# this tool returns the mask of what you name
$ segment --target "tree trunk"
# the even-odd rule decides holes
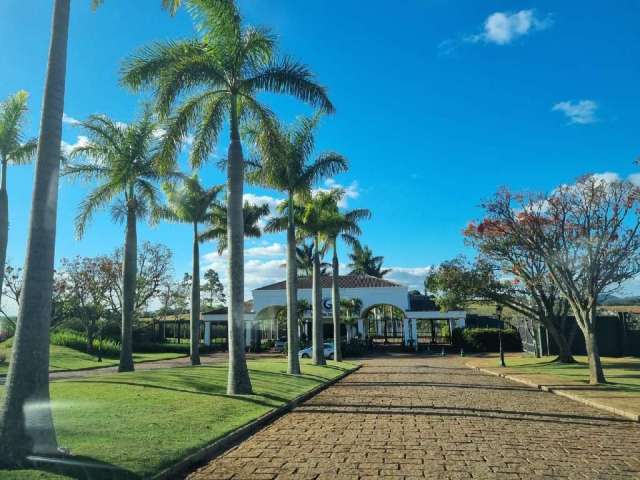
[[[125,372],[134,371],[133,352],[133,321],[135,305],[137,266],[137,236],[136,211],[135,198],[129,198],[127,206],[127,214],[126,229],[123,261],[122,306],[121,345],[120,356],[120,360],[118,368],[118,372]]]
[[[602,367],[597,341],[597,337],[595,331],[595,322],[592,322],[584,333],[589,365],[589,374],[590,376],[589,383],[593,385],[606,383],[606,381]],[[595,316],[594,312],[591,316]]]
[[[564,334],[556,324],[553,319],[547,319],[549,320],[543,323],[547,331],[550,334],[558,348],[558,362],[568,364],[576,362],[572,355],[571,346]]]
[[[237,100],[234,95],[231,100],[231,140],[228,150],[227,187],[228,196],[227,231],[228,239],[230,290],[228,312],[229,360],[227,393],[231,395],[240,394],[252,394],[252,388],[245,357],[244,291],[244,239],[243,196],[244,167],[242,149],[239,137],[237,105]]]
[[[341,341],[341,330],[340,307],[340,297],[338,281],[339,279],[339,267],[337,251],[337,239],[335,239],[333,247],[332,270],[332,307],[334,335],[334,361],[342,362]]]
[[[288,374],[300,375],[300,364],[298,355],[299,345],[298,333],[297,302],[297,274],[296,251],[295,226],[294,205],[293,192],[290,190],[288,198],[289,203],[288,214],[287,241],[287,282],[286,286],[287,290],[287,328],[288,350]]]
[[[64,107],[65,78],[70,0],[55,0],[49,57],[42,111],[31,213],[20,305],[4,399],[0,412],[0,463],[7,465],[22,464],[26,456],[31,453],[44,455],[57,453],[57,443],[50,403],[48,370],[49,366],[49,331],[51,315],[55,247],[57,206],[62,119]]]
[[[193,226],[194,230],[193,247],[192,270],[191,303],[190,328],[190,359],[192,365],[200,365],[199,347],[200,335],[200,280],[199,249],[198,226],[195,222]]]
[[[7,164],[8,160],[6,158],[2,158],[2,168],[0,190],[0,305],[1,303],[4,278],[8,240],[9,221],[8,218],[8,203],[7,180]]]
[[[320,261],[319,246],[320,240],[318,235],[315,236],[314,243],[312,286],[313,305],[312,312],[312,325],[313,329],[312,334],[312,350],[313,363],[316,365],[325,365],[326,361],[324,357],[323,321],[322,308],[322,297]]]

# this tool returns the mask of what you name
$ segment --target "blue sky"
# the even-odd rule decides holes
[[[308,64],[328,88],[338,112],[324,121],[318,136],[318,150],[335,149],[350,158],[350,171],[335,178],[334,182],[349,188],[348,208],[363,207],[373,210],[373,219],[365,224],[362,241],[384,256],[386,265],[395,269],[391,277],[413,285],[420,284],[427,267],[465,251],[460,230],[479,214],[478,203],[504,184],[516,189],[547,190],[587,172],[614,172],[624,177],[637,171],[632,161],[640,154],[638,79],[640,75],[640,2],[635,0],[603,1],[550,1],[406,0],[395,3],[379,0],[341,2],[321,0],[239,0],[248,23],[270,26],[279,35],[281,51]],[[72,1],[65,115],[79,120],[93,113],[105,113],[123,122],[135,118],[142,99],[117,85],[121,60],[149,41],[194,37],[192,22],[184,10],[173,19],[159,8],[160,0],[110,0],[96,12],[90,11],[89,0]],[[48,44],[51,1],[38,0],[5,0],[0,3],[0,99],[22,88],[31,92],[29,134],[36,135]],[[73,218],[86,187],[61,181],[57,258],[108,253],[123,242],[123,226],[112,224],[107,212],[98,216],[81,241],[73,237]],[[32,184],[33,167],[15,167],[9,172],[10,218],[9,260],[22,265]],[[281,236],[272,235],[248,244],[247,284],[249,288],[284,277]],[[177,277],[190,267],[190,228],[163,224],[157,228],[140,227],[139,239],[168,244],[174,251]],[[269,96],[264,99],[286,121],[311,111],[295,100]],[[206,183],[223,183],[223,174],[212,163],[200,171]],[[203,247],[203,263],[223,270],[225,261],[213,255],[214,244]],[[63,136],[68,145],[77,142],[81,132],[66,123]],[[256,196],[280,198],[276,193],[248,187],[247,192]],[[224,153],[227,142],[223,137],[217,150]],[[342,261],[346,262],[346,248],[342,248]]]

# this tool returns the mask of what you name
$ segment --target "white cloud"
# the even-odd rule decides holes
[[[598,105],[594,100],[579,100],[578,102],[568,101],[558,102],[553,106],[552,111],[559,111],[563,113],[569,121],[569,124],[589,124],[597,121],[596,112]]]
[[[508,12],[496,12],[492,14],[485,20],[483,32],[478,34],[467,37],[466,41],[474,43],[482,42],[500,45],[506,45],[518,38],[533,32],[543,30],[551,26],[552,22],[551,17],[539,17],[534,10],[522,10],[514,13]]]
[[[277,198],[267,195],[259,195],[251,193],[245,193],[243,196],[243,201],[253,205],[261,206],[259,205],[268,205],[271,210],[271,214],[275,213],[276,209],[285,199]]]
[[[400,283],[404,285],[408,286],[409,290],[414,290],[414,289],[422,291],[424,290],[424,281],[426,276],[433,267],[431,266],[425,266],[423,267],[385,267],[387,268],[391,268],[391,272],[385,276],[386,279]]]
[[[360,192],[359,185],[357,181],[353,181],[349,186],[345,186],[337,182],[332,178],[327,178],[324,183],[324,187],[320,187],[313,189],[312,193],[315,194],[319,192],[328,192],[334,189],[344,189],[344,196],[338,205],[341,208],[347,208],[349,199],[350,200],[359,198]]]
[[[269,258],[265,259],[255,258],[245,258],[245,299],[250,299],[252,290],[259,287],[284,280],[286,272],[283,266],[285,262],[284,256],[280,258]],[[218,272],[227,292],[229,291],[228,262],[228,256],[226,252],[219,256],[215,251],[202,256],[203,270],[212,268]],[[247,252],[252,249],[246,249]]]
[[[80,122],[80,121],[70,116],[65,113],[63,113],[63,120],[62,118],[63,123],[65,123],[74,126],[78,125]]]
[[[278,242],[270,244],[246,248],[245,251],[245,257],[280,257],[284,255],[286,251],[285,244],[277,243]]]
[[[85,146],[90,143],[88,137],[84,136],[78,136],[76,142],[72,144],[70,144],[64,141],[61,142],[61,148],[62,154],[66,156],[75,148]]]

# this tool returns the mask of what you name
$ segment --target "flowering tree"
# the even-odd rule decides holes
[[[515,195],[504,189],[483,205],[487,214],[484,224],[512,239],[523,252],[540,257],[548,270],[548,274],[573,311],[577,323],[584,335],[589,359],[590,384],[605,383],[596,337],[597,301],[604,294],[609,293],[640,273],[640,218],[637,211],[640,206],[640,190],[629,181],[609,180],[595,174],[580,177],[574,185],[563,185],[547,195],[534,194]]]

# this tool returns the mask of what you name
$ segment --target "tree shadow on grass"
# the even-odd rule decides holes
[[[270,408],[274,408],[274,405],[260,400],[254,397],[241,395],[233,396],[218,393],[214,393],[203,391],[183,389],[144,383],[140,383],[123,381],[112,381],[90,380],[83,380],[81,381],[68,381],[68,383],[93,384],[120,385],[163,390],[180,393],[196,395],[203,395],[207,396],[234,399],[247,402],[252,403]],[[266,395],[260,395],[266,397]]]
[[[134,480],[141,479],[141,476],[122,467],[103,462],[90,457],[80,456],[28,456],[26,467],[58,475],[61,475],[81,480]]]

